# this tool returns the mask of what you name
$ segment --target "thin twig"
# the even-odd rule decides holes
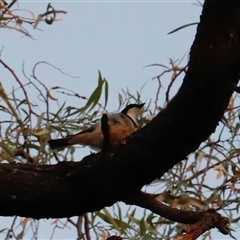
[[[111,145],[110,132],[110,128],[108,122],[108,118],[107,114],[103,114],[103,115],[101,119],[101,130],[103,134],[104,140],[104,145],[102,150],[105,151],[111,151],[112,146]]]
[[[21,88],[24,94],[29,110],[29,121],[31,121],[31,114],[30,114],[32,110],[30,102],[26,91],[22,83],[15,73],[12,68],[11,68],[4,62],[0,59],[0,63],[11,72],[11,73],[14,77],[16,81],[17,81]]]

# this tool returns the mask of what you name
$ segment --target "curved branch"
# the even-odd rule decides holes
[[[157,194],[151,194],[140,192],[134,195],[126,197],[123,201],[127,204],[131,204],[145,208],[150,210],[155,213],[172,221],[181,223],[190,224],[194,224],[182,230],[186,233],[193,234],[193,231],[191,231],[197,229],[194,234],[200,234],[195,238],[190,239],[195,239],[199,236],[204,232],[212,228],[216,227],[224,234],[228,234],[229,230],[227,224],[229,223],[228,218],[224,217],[217,213],[215,209],[210,209],[203,211],[196,212],[194,211],[187,211],[174,208],[168,206],[162,203],[157,199],[159,195]]]
[[[139,192],[134,195],[128,196],[122,200],[127,204],[135,205],[140,207],[145,208],[155,213],[172,221],[181,223],[190,224],[198,222],[205,214],[209,212],[208,210],[199,212],[182,210],[175,208],[173,208],[164,204],[160,201],[157,199],[159,195],[160,194],[150,194],[142,192]]]
[[[35,166],[31,164],[0,164],[0,215],[7,216],[19,215],[35,218],[53,218],[74,216],[98,210],[104,207],[109,206],[121,200],[131,203],[131,196],[140,191],[143,185],[147,184],[160,177],[177,163],[185,159],[187,155],[197,149],[200,143],[206,140],[209,135],[213,132],[221,119],[240,76],[240,23],[239,19],[240,1],[236,0],[228,1],[206,0],[195,40],[191,49],[188,70],[179,91],[164,110],[146,126],[129,137],[126,144],[114,150],[112,154],[102,152],[85,157],[81,162],[65,162],[49,166]]]

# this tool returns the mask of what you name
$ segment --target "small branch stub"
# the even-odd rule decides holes
[[[183,228],[182,231],[184,235],[177,238],[176,240],[194,240],[196,239],[205,232],[213,228],[218,228],[221,233],[225,235],[229,233],[228,223],[229,224],[228,218],[222,216],[213,209],[209,209],[203,216],[200,221],[196,222],[196,223]]]

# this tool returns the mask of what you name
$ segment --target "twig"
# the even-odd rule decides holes
[[[89,221],[88,214],[87,213],[83,215],[84,219],[84,226],[86,238],[87,240],[91,240],[90,232],[89,225]]]
[[[235,85],[234,86],[234,91],[240,94],[240,87],[239,87]]]
[[[15,157],[20,156],[26,159],[28,163],[34,164],[32,163],[36,162],[34,160],[34,158],[33,158],[27,153],[22,149],[18,149],[14,151],[14,155]]]
[[[46,96],[43,95],[41,91],[40,91],[43,98],[46,104],[46,109],[47,121],[48,124],[49,120],[49,103],[48,90],[46,86],[36,77],[35,72],[36,68],[38,64],[38,63],[34,65],[32,72],[32,77],[41,85],[42,85],[46,92]]]
[[[229,233],[229,229],[227,226],[229,222],[228,219],[229,218],[223,217],[218,213],[214,211],[208,212],[210,213],[206,213],[199,222],[196,223],[192,225],[186,227],[182,229],[182,232],[185,234],[175,239],[178,240],[194,240],[196,239],[205,232],[213,228],[218,228],[221,233],[225,235],[226,235]]]
[[[110,132],[110,128],[108,122],[108,118],[107,114],[103,114],[102,118],[101,119],[101,130],[103,134],[104,139],[103,148],[102,150],[105,151],[111,151],[112,146],[111,145]]]
[[[172,88],[173,83],[174,83],[177,78],[182,72],[186,72],[186,70],[187,66],[180,68],[178,66],[174,66],[174,62],[172,61],[171,60],[172,67],[171,71],[173,71],[173,74],[171,78],[171,82],[170,82],[166,91],[166,100],[167,104],[170,100],[169,95],[170,95],[170,91]]]
[[[154,115],[156,115],[156,110],[159,110],[158,103],[159,98],[160,94],[160,89],[161,91],[162,86],[160,78],[157,78],[158,82],[158,86],[155,99],[154,103],[155,105],[154,111]]]
[[[84,239],[84,234],[81,229],[82,229],[83,217],[85,216],[83,215],[80,216],[79,215],[76,223],[70,218],[68,218],[68,220],[72,225],[76,227],[78,236],[77,240]],[[91,239],[92,238],[88,239],[91,240]]]
[[[38,65],[43,64],[45,64],[57,70],[64,75],[72,78],[80,78],[80,76],[74,76],[67,73],[63,71],[59,68],[54,65],[49,63],[45,61],[41,61],[37,62],[34,66],[33,72],[32,72],[35,77],[35,72]]]
[[[11,229],[9,229],[5,239],[6,240],[11,238],[11,233],[13,233],[13,228],[15,223],[17,219],[17,216],[14,217],[11,227],[9,228]]]
[[[11,73],[14,77],[16,81],[17,81],[21,88],[23,92],[26,99],[26,100],[29,110],[29,121],[31,121],[31,114],[30,114],[32,111],[32,110],[28,96],[26,91],[23,85],[20,80],[15,73],[12,68],[11,68],[4,62],[0,59],[0,63],[11,72]]]

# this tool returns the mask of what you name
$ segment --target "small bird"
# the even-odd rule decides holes
[[[119,113],[108,115],[108,123],[110,130],[110,141],[112,146],[124,143],[125,138],[135,132],[138,128],[136,120],[140,110],[144,105],[145,103],[141,104],[132,104],[128,105]],[[76,134],[72,135],[68,135],[67,137],[53,140],[49,140],[48,142],[50,149],[57,149],[62,150],[62,148],[72,145],[79,144],[86,146],[88,146],[93,149],[97,151],[102,150],[104,146],[104,139],[103,134],[101,128],[101,121],[98,121],[96,124],[92,125],[88,128]]]

